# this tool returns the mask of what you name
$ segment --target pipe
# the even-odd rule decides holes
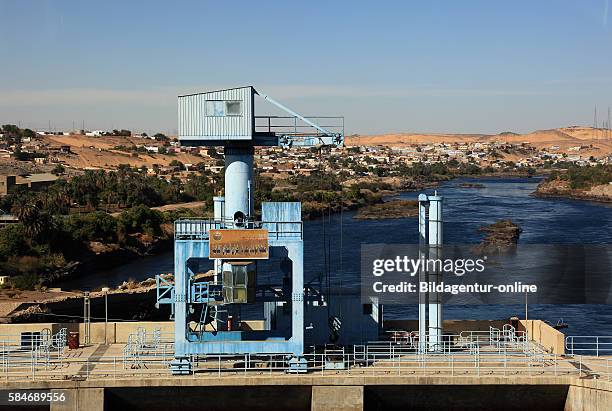
[[[223,196],[215,196],[213,198],[214,212],[213,217],[215,222],[224,222],[224,212],[225,200]],[[222,260],[218,259],[214,259],[214,280],[217,284],[219,280],[222,273]]]

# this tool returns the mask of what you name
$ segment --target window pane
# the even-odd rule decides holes
[[[226,115],[231,116],[238,116],[242,115],[242,106],[241,101],[227,101],[226,104]]]
[[[210,100],[206,101],[206,115],[209,116],[225,116],[225,105],[223,101],[219,101]]]

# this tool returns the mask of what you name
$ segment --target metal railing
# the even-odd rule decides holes
[[[180,219],[175,221],[174,226],[174,231],[175,239],[184,239],[209,240],[209,230],[214,229],[255,228],[260,228],[267,229],[269,239],[296,238],[302,239],[303,235],[303,224],[301,221],[291,222],[281,222],[273,221],[269,222],[263,221],[249,221],[238,224],[233,221],[228,220],[198,219]]]
[[[139,327],[134,333],[129,334],[127,342],[123,349],[123,357],[121,363],[123,369],[131,368],[131,369],[143,367],[146,368],[147,361],[152,359],[156,361],[161,360],[161,364],[168,365],[173,357],[174,349],[174,333],[162,333],[161,329],[155,329],[149,332],[143,327]]]
[[[565,339],[565,349],[567,354],[572,355],[578,354],[583,355],[590,355],[598,357],[604,355],[612,355],[612,336],[567,336]]]
[[[428,335],[420,339],[418,331],[411,331],[395,330],[387,331],[390,340],[385,344],[404,347],[408,349],[419,350],[425,352],[430,352],[434,351],[446,353],[465,350],[467,349],[476,352],[480,346],[495,349],[499,352],[503,350],[517,350],[523,352],[529,352],[533,351],[544,352],[543,349],[533,342],[528,341],[525,331],[517,331],[510,325],[506,325],[501,330],[493,327],[489,327],[489,331],[464,331],[456,335],[450,334],[445,334],[441,337],[434,338]]]
[[[569,360],[553,354],[547,354],[534,357],[524,354],[507,352],[503,354],[466,353],[458,355],[407,353],[397,349],[387,352],[369,349],[364,352],[345,352],[338,350],[303,355],[307,365],[307,372],[311,375],[382,376],[388,375],[509,376],[571,376],[612,380],[610,359],[594,358],[579,356]],[[97,358],[76,358],[50,361],[44,365],[35,358],[5,361],[0,362],[0,377],[6,381],[17,380],[114,379],[140,377],[171,379],[170,363],[173,359],[173,352],[161,352],[154,356],[133,358],[118,356],[104,356]],[[290,374],[292,369],[286,355],[280,354],[250,355],[209,355],[193,359],[193,378],[214,376],[220,378],[242,375],[255,376],[259,375]]]
[[[311,125],[304,122],[295,116],[255,116],[255,131],[259,133],[275,133],[276,135],[288,137],[295,141],[295,145],[313,145],[308,139],[316,140],[322,137],[325,139],[324,134]],[[345,128],[344,117],[340,116],[318,116],[314,117],[305,117],[310,121],[314,122],[320,127],[332,133],[344,136]]]
[[[488,331],[467,331],[454,335],[445,335],[442,343],[433,350],[419,350],[418,334],[410,333],[410,338],[397,338],[386,341],[374,341],[361,345],[341,347],[314,347],[302,357],[307,365],[305,372],[315,375],[397,375],[498,376],[571,376],[612,380],[612,357],[608,358],[575,354],[564,356],[548,353],[516,332],[492,329]],[[83,349],[64,352],[65,343],[54,344],[62,339],[62,335],[44,336],[30,344],[16,344],[13,338],[5,339],[0,346],[0,378],[6,381],[19,380],[36,380],[148,378],[171,378],[171,364],[174,359],[174,335],[157,329],[150,331],[141,328],[131,333],[120,356],[104,355],[98,357],[85,355]],[[193,378],[212,376],[219,377],[245,375],[289,374],[294,371],[286,354],[245,354],[192,356]]]

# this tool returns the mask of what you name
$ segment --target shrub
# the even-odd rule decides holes
[[[1,229],[0,230],[0,256],[4,261],[10,257],[23,255],[30,251],[30,247],[26,241],[26,237],[25,230],[22,224],[14,224]]]
[[[121,213],[118,218],[118,228],[123,234],[142,233],[153,236],[162,234],[160,225],[164,219],[162,213],[151,209],[143,205],[139,205]]]
[[[97,211],[82,215],[66,217],[64,229],[76,240],[83,241],[117,242],[117,220],[110,215],[101,211]]]

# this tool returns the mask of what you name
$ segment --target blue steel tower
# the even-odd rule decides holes
[[[158,276],[158,304],[172,304],[175,327],[175,359],[172,364],[173,374],[191,374],[193,358],[202,355],[286,354],[288,362],[298,371],[304,367],[302,356],[304,351],[304,301],[310,298],[304,287],[303,270],[303,237],[300,202],[267,202],[262,204],[261,220],[255,219],[254,207],[253,157],[255,146],[279,146],[288,148],[295,146],[342,145],[344,137],[343,119],[339,117],[324,117],[339,124],[322,127],[248,86],[181,96],[178,100],[178,137],[181,145],[202,146],[223,146],[225,157],[225,196],[214,198],[214,219],[180,219],[175,222],[174,265],[174,285]],[[290,271],[280,287],[273,288],[257,284],[256,261],[278,255],[290,261]],[[264,302],[263,327],[241,327],[239,307],[257,302]],[[255,116],[255,99],[256,94],[290,116]],[[276,310],[291,311],[291,326],[285,329],[275,328]],[[203,268],[212,261],[212,274]]]

